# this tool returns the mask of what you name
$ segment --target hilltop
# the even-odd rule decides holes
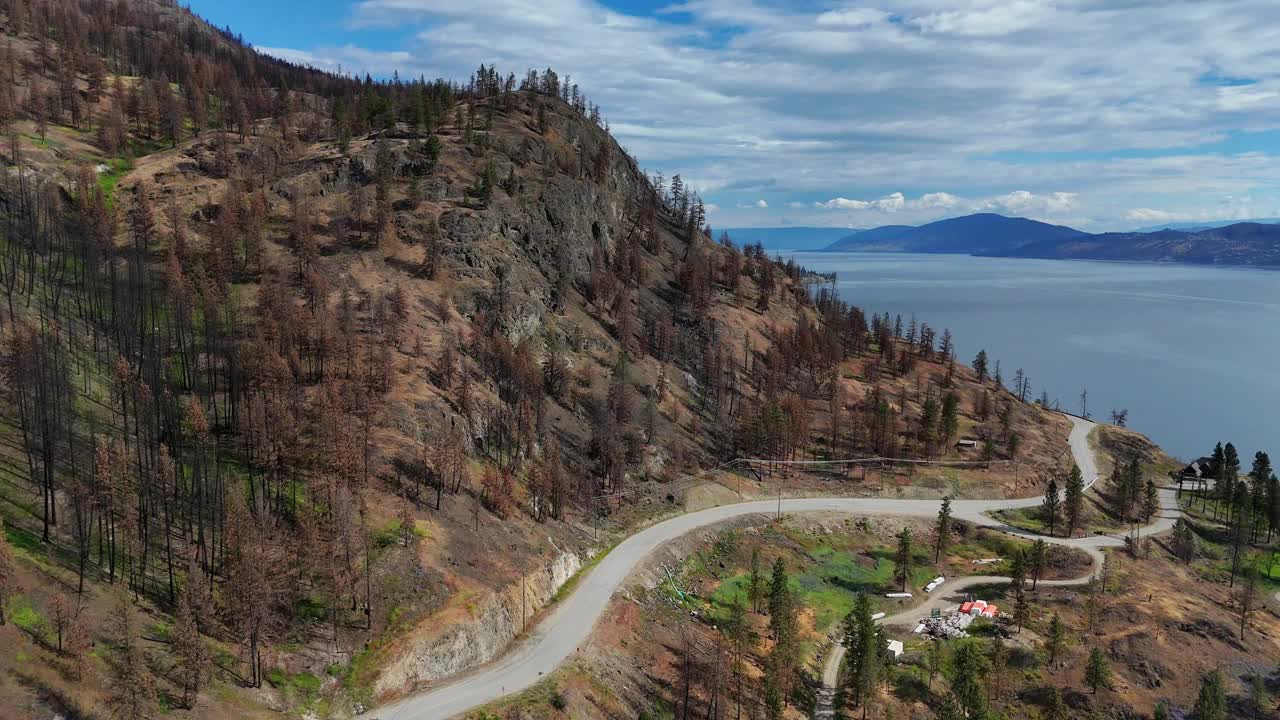
[[[827,247],[827,251],[852,251],[1003,255],[1029,243],[1054,241],[1085,235],[1081,232],[1064,226],[1053,225],[1024,218],[1008,217],[991,213],[982,213],[942,220],[917,227],[896,225],[885,226],[864,231],[848,236]]]

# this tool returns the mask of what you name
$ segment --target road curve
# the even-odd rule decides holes
[[[1040,580],[1039,585],[1054,587],[1085,585],[1089,582],[1103,561],[1102,548],[1123,546],[1124,536],[1096,535],[1079,538],[1061,538],[1045,536],[1003,524],[980,513],[976,516],[964,516],[963,519],[988,527],[996,527],[1010,534],[1030,539],[1043,539],[1049,543],[1076,548],[1089,554],[1094,561],[1090,571],[1081,577],[1062,580]],[[967,576],[947,581],[926,603],[881,619],[881,623],[887,625],[911,625],[928,616],[931,611],[957,605],[969,588],[1009,582],[1010,578],[1003,576]],[[1075,416],[1067,416],[1074,423],[1069,442],[1074,461],[1080,468],[1088,490],[1101,476],[1087,438],[1096,424]],[[1174,488],[1160,488],[1161,516],[1154,522],[1140,530],[1142,536],[1170,530],[1181,514]],[[823,686],[829,690],[836,688],[845,647],[837,641],[826,658],[822,675]]]
[[[365,717],[383,720],[445,720],[531,686],[575,654],[585,644],[613,596],[637,565],[663,544],[695,530],[743,516],[776,514],[778,500],[763,500],[720,506],[674,517],[644,529],[623,540],[584,577],[574,591],[556,605],[532,632],[499,660],[453,680],[368,712]],[[935,517],[940,504],[937,500],[818,497],[781,500],[783,513],[832,512],[858,515],[874,514],[919,517]],[[1041,497],[1007,500],[959,500],[952,503],[954,517],[987,527],[1005,527],[985,512],[1037,506]],[[1099,474],[1087,438],[1095,423],[1072,417],[1071,450],[1090,486]],[[1097,548],[1122,545],[1120,537],[1101,536],[1075,539],[1055,538],[1054,543],[1079,547],[1099,557]],[[1166,517],[1152,527],[1151,532],[1158,532],[1162,524],[1173,522]]]

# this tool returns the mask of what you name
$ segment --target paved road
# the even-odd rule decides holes
[[[746,515],[774,515],[779,505],[775,499],[720,506],[675,517],[641,530],[618,544],[540,624],[519,645],[495,662],[440,685],[369,712],[365,717],[386,720],[445,720],[531,686],[573,656],[587,642],[609,602],[633,569],[658,547],[691,531]],[[832,512],[860,515],[876,514],[921,517],[935,517],[940,503],[935,500],[914,500],[828,497],[781,500],[783,513]],[[1007,500],[962,500],[953,502],[953,516],[988,527],[1002,527],[1000,523],[984,513],[998,510],[1038,506],[1042,499],[1038,497]],[[1087,440],[1094,423],[1072,417],[1074,425],[1070,437],[1071,450],[1090,486],[1099,474]],[[1059,544],[1077,546],[1098,556],[1097,547],[1122,545],[1122,538],[1101,537],[1077,539],[1054,539]],[[1163,517],[1150,531],[1158,532],[1163,523],[1170,527],[1173,521]]]
[[[1001,529],[1008,533],[1031,539],[1043,539],[1050,543],[1076,548],[1089,554],[1093,560],[1093,567],[1082,577],[1063,580],[1041,580],[1038,584],[1046,586],[1074,586],[1088,583],[1103,561],[1102,548],[1124,546],[1124,536],[1096,535],[1080,538],[1051,538],[1006,525],[980,513],[976,516],[962,516],[956,515],[976,524]],[[950,608],[963,601],[966,590],[975,587],[1009,582],[1010,578],[1001,576],[969,576],[947,581],[923,604],[880,620],[885,625],[914,625],[923,617],[928,617],[932,610]],[[1100,478],[1095,456],[1088,442],[1088,435],[1096,424],[1070,415],[1073,426],[1069,441],[1073,457],[1086,481],[1086,490]],[[1168,531],[1180,515],[1175,488],[1161,488],[1160,493],[1161,516],[1154,522],[1141,530],[1141,536]],[[844,646],[836,642],[827,658],[823,670],[824,698],[832,698],[839,678],[839,669],[845,653]],[[819,708],[819,716],[830,716]]]

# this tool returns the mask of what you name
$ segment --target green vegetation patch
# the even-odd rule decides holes
[[[321,700],[320,696],[321,680],[316,676],[306,672],[296,673],[290,673],[278,667],[267,672],[267,680],[274,687],[280,690],[289,703],[301,707],[315,707],[316,703]]]
[[[6,611],[6,619],[17,627],[30,635],[38,641],[45,642],[48,630],[48,626],[45,618],[32,606],[27,598],[23,597],[13,602]]]
[[[98,184],[109,204],[114,204],[114,193],[119,182],[126,174],[132,170],[132,162],[125,158],[113,158],[107,160],[102,164],[107,166],[106,170],[98,174]]]

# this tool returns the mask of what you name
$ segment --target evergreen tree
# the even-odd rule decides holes
[[[952,520],[951,509],[951,496],[946,496],[942,499],[936,522],[935,553],[935,564],[939,562],[942,554],[947,550],[950,540]]]
[[[1049,698],[1042,716],[1043,720],[1069,720],[1070,716],[1070,712],[1064,700],[1060,689],[1056,687],[1052,687],[1050,693]]]
[[[1017,632],[1020,634],[1022,630],[1029,621],[1031,614],[1030,602],[1025,589],[1020,590],[1015,590],[1013,619],[1017,626]]]
[[[1054,537],[1058,517],[1061,500],[1059,489],[1055,479],[1050,478],[1046,492],[1041,506],[1042,518],[1043,522],[1048,526],[1048,532],[1050,537]]]
[[[788,579],[782,559],[777,558],[772,568],[772,574],[769,589],[769,614],[773,616],[784,614],[789,602],[789,596]]]
[[[902,591],[906,593],[907,585],[910,580],[913,567],[913,542],[910,528],[905,527],[896,535],[897,545],[894,557],[894,579],[901,584]]]
[[[1042,539],[1037,539],[1033,544],[1028,555],[1028,563],[1033,582],[1033,590],[1038,589],[1038,582],[1048,560],[1048,555],[1049,551],[1048,544]]]
[[[883,673],[883,644],[882,635],[873,618],[870,600],[865,594],[860,593],[855,600],[854,606],[844,621],[844,642],[848,655],[849,678],[846,688],[855,705],[861,706],[864,719],[872,699],[881,681]]]
[[[1210,672],[1203,677],[1199,692],[1193,711],[1193,719],[1198,720],[1227,720],[1227,706],[1222,677],[1219,671],[1215,670]]]
[[[1085,682],[1095,695],[1100,687],[1110,689],[1112,682],[1112,673],[1109,662],[1103,652],[1095,647],[1090,654],[1085,673]]]
[[[1045,648],[1048,655],[1048,664],[1052,665],[1056,660],[1063,649],[1066,638],[1066,627],[1056,612],[1052,617],[1045,643]]]
[[[1066,483],[1064,503],[1064,511],[1067,528],[1066,536],[1071,537],[1080,526],[1082,519],[1084,492],[1084,480],[1078,465],[1073,464]]]
[[[945,449],[956,436],[959,426],[959,415],[958,411],[959,401],[954,392],[948,392],[943,400],[941,415],[941,424],[939,430],[940,436],[940,443]]]
[[[988,371],[988,357],[984,348],[978,352],[973,362],[973,368],[978,377],[978,382],[986,382]]]
[[[751,605],[752,611],[758,613],[760,612],[760,602],[764,595],[764,580],[761,571],[759,555],[759,548],[753,548],[751,558],[750,577],[749,581],[748,594]]]
[[[1195,557],[1196,549],[1196,539],[1195,532],[1189,520],[1185,517],[1181,517],[1175,522],[1172,533],[1172,542],[1174,553],[1185,563],[1189,563]]]
[[[985,716],[986,704],[980,683],[983,666],[982,654],[975,640],[967,640],[960,643],[956,649],[953,659],[950,678],[951,692],[964,717],[971,718],[980,718]]]
[[[1016,592],[1024,588],[1027,574],[1028,557],[1025,550],[1020,548],[1015,551],[1010,560],[1010,567],[1009,571],[1011,580],[1011,587]]]

